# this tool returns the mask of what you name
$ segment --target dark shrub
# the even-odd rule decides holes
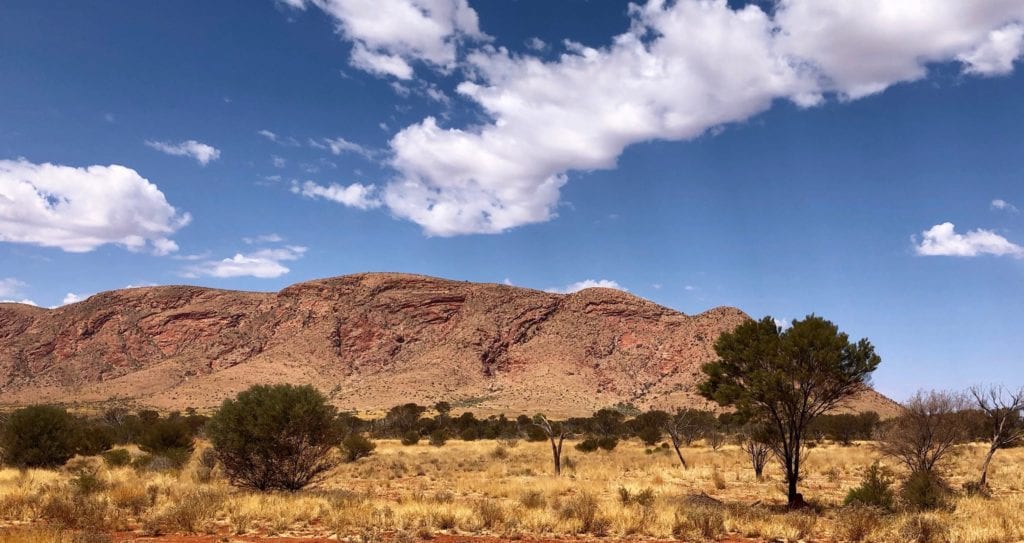
[[[131,462],[131,455],[126,449],[113,449],[101,454],[104,461],[108,467],[121,467],[129,465]]]
[[[376,445],[366,437],[360,434],[351,434],[344,439],[341,444],[344,454],[345,460],[349,462],[353,462],[361,458],[369,456],[376,447]]]
[[[587,453],[595,451],[598,449],[598,440],[591,438],[586,438],[575,445],[575,449],[581,452]]]
[[[241,393],[234,399],[226,400],[207,424],[206,431],[229,480],[236,485],[260,490],[279,489],[294,491],[311,484],[336,464],[337,457],[330,450],[341,441],[335,422],[336,410],[327,404],[326,398],[311,386],[282,385],[257,385]]]
[[[616,448],[618,443],[618,439],[614,437],[605,436],[598,439],[597,442],[597,446],[602,449],[606,451],[611,451]]]
[[[401,444],[406,446],[410,446],[415,445],[420,441],[420,434],[416,431],[409,431],[402,434],[401,440]]]
[[[880,507],[886,509],[891,509],[894,501],[894,493],[892,489],[892,480],[878,462],[874,462],[866,471],[860,485],[850,490],[844,501],[844,505],[860,505]]]
[[[917,510],[930,510],[939,508],[945,505],[949,490],[946,484],[936,473],[924,471],[917,471],[910,475],[901,490],[900,497],[907,507]]]
[[[433,446],[439,447],[444,446],[447,440],[447,433],[442,429],[437,429],[430,433],[429,438],[429,444]]]
[[[191,429],[183,418],[175,418],[161,419],[147,427],[139,437],[138,444],[142,450],[152,455],[166,457],[179,467],[187,462],[194,449],[194,441]]]
[[[76,421],[79,430],[77,452],[84,456],[93,456],[98,455],[108,450],[114,445],[116,436],[115,431],[111,426],[103,423],[80,419]]]
[[[46,405],[36,405],[17,410],[10,415],[0,434],[0,450],[2,450],[4,463],[17,467],[54,467],[62,465],[76,453],[79,437],[75,418],[68,414],[64,409]]]

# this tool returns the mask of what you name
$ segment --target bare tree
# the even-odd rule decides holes
[[[989,439],[990,446],[982,465],[979,483],[979,487],[984,488],[987,484],[987,472],[991,461],[997,450],[1014,446],[1024,442],[1024,387],[1013,391],[1007,389],[1002,386],[995,385],[987,387],[976,386],[969,389],[975,407],[981,411]]]
[[[561,459],[563,443],[567,437],[571,437],[572,433],[567,424],[563,422],[553,422],[548,419],[542,414],[534,416],[533,423],[548,437],[552,452],[554,471],[556,476],[560,476],[561,472]]]
[[[965,404],[962,396],[951,392],[939,391],[923,391],[917,393],[904,404],[901,415],[887,423],[879,434],[881,451],[902,463],[913,473],[934,473],[957,444],[962,442],[966,434],[963,421],[962,411]]]
[[[710,421],[713,421],[713,415],[708,411],[702,411],[694,409],[680,409],[667,420],[663,429],[669,436],[682,467],[688,469],[687,463],[681,452],[681,448],[684,444],[689,447],[695,439],[704,433]]]
[[[747,424],[738,434],[738,441],[741,448],[748,457],[750,461],[756,477],[758,481],[762,481],[764,468],[772,452],[770,431],[764,424]]]

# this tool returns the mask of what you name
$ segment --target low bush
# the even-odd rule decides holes
[[[79,437],[76,419],[61,408],[47,405],[35,405],[16,410],[9,416],[0,433],[0,450],[3,454],[3,462],[14,467],[25,468],[50,468],[63,465],[77,452]]]
[[[581,452],[587,453],[596,451],[599,446],[597,440],[592,438],[586,438],[575,445],[575,449]]]
[[[892,488],[892,480],[884,468],[876,461],[868,467],[859,486],[852,489],[848,492],[844,500],[844,505],[855,505],[879,507],[885,509],[891,509],[894,502],[894,492]]]
[[[375,450],[376,446],[371,440],[361,434],[353,433],[343,439],[341,443],[341,447],[344,453],[344,459],[348,462],[353,462],[361,458],[367,457]]]
[[[130,453],[125,449],[117,448],[119,449],[113,449],[105,452],[101,455],[106,465],[112,468],[128,466],[132,460]]]
[[[439,447],[444,446],[448,439],[446,431],[442,429],[433,430],[429,435],[428,441],[431,446]]]
[[[949,494],[949,490],[945,482],[935,473],[924,471],[919,471],[911,474],[901,488],[900,497],[904,505],[910,509],[921,511],[937,509],[945,505]]]
[[[675,537],[708,541],[717,539],[725,532],[725,516],[721,507],[709,505],[699,505],[679,508],[675,511],[672,532]]]
[[[154,456],[164,457],[174,463],[176,467],[181,467],[188,461],[194,449],[194,441],[191,428],[186,423],[184,419],[178,418],[160,419],[152,424],[143,432],[138,441],[139,447],[144,451]]]
[[[403,433],[400,441],[402,445],[408,446],[412,446],[417,444],[420,439],[420,434],[416,431],[413,430]]]

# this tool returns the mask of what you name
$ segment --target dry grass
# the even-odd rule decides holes
[[[818,512],[785,512],[782,477],[776,465],[768,465],[763,480],[758,482],[739,448],[728,446],[718,451],[697,447],[684,451],[692,468],[683,471],[672,454],[647,452],[638,442],[623,442],[613,452],[569,453],[575,467],[558,478],[552,476],[546,443],[521,443],[495,455],[496,443],[451,441],[442,448],[420,445],[409,447],[384,441],[373,456],[339,467],[321,488],[298,493],[254,493],[230,488],[215,469],[212,473],[195,459],[179,473],[138,471],[125,467],[97,466],[93,490],[85,494],[73,471],[0,470],[0,524],[19,529],[0,534],[0,540],[21,543],[74,543],[79,534],[128,529],[145,533],[199,533],[339,537],[375,542],[382,534],[411,540],[437,533],[489,534],[508,538],[564,536],[706,540],[728,534],[760,539],[855,541],[945,541],[988,543],[1024,540],[1024,450],[1000,451],[990,474],[993,498],[957,497],[951,509],[930,513],[891,513],[841,506],[842,499],[878,455],[868,443],[852,447],[823,446],[810,450],[802,492],[818,506]],[[975,476],[982,452],[980,447],[965,447],[951,464],[950,479],[956,487]],[[690,497],[704,493],[724,504],[695,503]]]

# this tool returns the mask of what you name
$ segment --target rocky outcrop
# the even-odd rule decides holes
[[[377,273],[345,276],[296,284],[276,293],[253,293],[179,286],[135,288],[102,293],[76,304],[48,310],[15,304],[0,304],[0,402],[10,404],[37,402],[121,402],[167,409],[209,408],[254,383],[313,383],[342,408],[374,411],[405,402],[431,403],[442,399],[481,412],[532,413],[541,410],[556,415],[576,415],[625,401],[644,408],[704,405],[694,392],[701,365],[713,358],[713,340],[748,318],[741,310],[722,307],[691,317],[618,290],[593,289],[562,295],[502,285],[468,283],[414,275]],[[865,395],[860,403],[886,405],[879,395]]]

